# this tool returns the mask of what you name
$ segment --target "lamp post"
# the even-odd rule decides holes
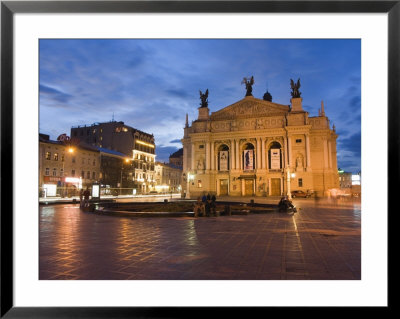
[[[183,176],[185,180],[186,177],[186,196],[184,197],[189,198],[190,198],[190,181],[193,180],[194,180],[194,175],[190,174],[190,172],[188,172],[185,174],[184,172]]]
[[[130,160],[127,158],[126,157],[122,163],[121,168],[120,183],[120,195],[122,195],[122,178],[124,166],[124,162],[127,163],[129,163]]]
[[[287,196],[290,201],[292,199],[291,192],[291,180],[295,178],[296,174],[294,173],[290,173],[290,168],[288,168],[287,171]]]
[[[64,180],[63,185],[63,198],[65,195],[65,174],[66,176],[65,171],[65,164],[66,156],[65,156],[62,162],[62,166],[63,176],[62,176]],[[68,153],[72,154],[74,151],[74,150],[70,145],[68,148]]]

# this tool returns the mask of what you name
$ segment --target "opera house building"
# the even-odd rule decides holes
[[[302,106],[302,97],[298,90],[300,82],[296,84],[292,81],[292,97],[289,105],[274,103],[271,96],[267,91],[263,99],[253,97],[251,86],[254,82],[252,77],[246,84],[247,92],[243,99],[210,114],[207,101],[208,89],[205,95],[200,91],[201,105],[198,109],[198,118],[189,125],[187,115],[183,140],[183,192],[187,198],[195,198],[205,193],[215,194],[219,196],[275,196],[290,195],[293,190],[313,191],[316,196],[325,196],[330,189],[339,187],[336,144],[337,135],[334,126],[330,128],[329,120],[325,113],[322,101],[318,116],[311,116]]]

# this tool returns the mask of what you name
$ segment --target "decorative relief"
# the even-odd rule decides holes
[[[211,115],[212,120],[223,119],[231,119],[239,117],[256,117],[269,116],[279,114],[284,114],[287,112],[283,109],[279,109],[279,106],[266,105],[257,101],[242,101],[242,102],[217,112]]]

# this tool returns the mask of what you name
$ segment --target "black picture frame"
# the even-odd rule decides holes
[[[394,208],[393,213],[399,211],[394,206],[395,190],[395,184],[399,178],[399,130],[400,55],[400,0],[392,1],[363,1],[358,1],[1,1],[1,196],[1,317],[8,318],[168,318],[188,317],[211,314],[217,316],[229,316],[225,307],[211,308],[205,307],[193,309],[192,307],[121,307],[15,307],[13,296],[13,152],[13,22],[15,13],[109,13],[130,12],[143,13],[147,12],[180,13],[203,12],[208,13],[239,12],[254,13],[258,12],[293,13],[388,13],[388,19],[388,137],[388,172],[382,172],[388,174],[388,198],[378,200],[388,200],[389,211]],[[234,309],[234,315],[250,317],[249,311],[257,310],[265,311],[263,307],[244,308]],[[284,310],[299,316],[308,309],[291,307]],[[389,310],[392,302],[389,296],[388,307],[379,307],[385,310]],[[346,312],[355,314],[348,306]],[[388,234],[392,233],[389,228],[391,224],[388,222]]]

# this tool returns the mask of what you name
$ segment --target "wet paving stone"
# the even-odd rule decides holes
[[[39,255],[39,271],[38,276],[40,280],[361,280],[361,212],[359,204],[338,204],[334,206],[321,202],[317,205],[312,201],[298,204],[302,209],[296,214],[276,213],[258,214],[243,216],[225,216],[205,218],[179,217],[130,217],[102,216],[81,211],[76,204],[40,206]]]

